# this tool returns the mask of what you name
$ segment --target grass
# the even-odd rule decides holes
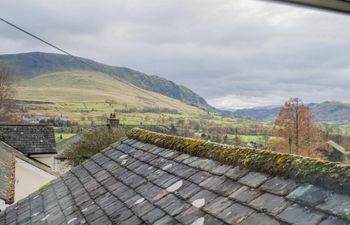
[[[186,104],[182,102],[154,92],[146,91],[136,87],[117,80],[110,76],[103,73],[87,71],[67,71],[40,75],[30,79],[16,83],[17,95],[16,99],[25,100],[30,100],[54,102],[56,104],[40,105],[36,105],[29,106],[31,112],[36,111],[36,109],[45,110],[50,113],[68,113],[73,115],[83,113],[89,113],[96,114],[109,112],[116,108],[131,107],[154,107],[174,109],[189,114],[203,113],[203,111],[195,107]]]
[[[271,136],[257,135],[238,135],[239,138],[241,142],[247,143],[250,142],[255,142],[261,144],[267,143],[268,141],[277,139],[278,137]],[[230,139],[234,139],[235,137],[235,135],[233,134],[228,134],[228,138]]]
[[[55,133],[55,139],[61,139],[61,135],[62,137],[62,139],[67,139],[72,137],[76,135],[75,133]]]

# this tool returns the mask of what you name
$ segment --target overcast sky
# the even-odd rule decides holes
[[[326,100],[350,101],[350,16],[253,0],[126,0],[49,0],[19,0],[17,1],[0,1],[0,16],[26,29],[76,55],[112,65],[129,67],[147,73],[161,76],[188,87],[202,96],[212,105],[224,108],[237,108],[280,104],[292,96],[298,96],[306,102],[318,102]],[[52,52],[56,51],[0,22],[0,54],[36,51]]]

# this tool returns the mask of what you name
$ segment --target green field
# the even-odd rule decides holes
[[[237,135],[241,142],[247,143],[250,142],[254,142],[260,144],[265,144],[272,140],[276,140],[278,138],[276,137],[264,135]],[[234,139],[235,137],[236,136],[232,134],[228,134],[228,138],[230,139]]]
[[[67,139],[72,137],[76,135],[75,133],[55,133],[55,139],[61,139],[61,135],[62,137],[62,139]]]

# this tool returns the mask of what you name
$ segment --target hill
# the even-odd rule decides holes
[[[167,96],[181,101],[187,104],[194,105],[209,110],[215,109],[209,105],[204,99],[189,89],[181,85],[178,85],[173,82],[155,75],[150,75],[124,67],[110,66],[87,59],[83,58],[78,58],[79,60],[66,55],[49,53],[33,52],[32,53],[10,54],[4,55],[0,55],[0,61],[7,63],[15,75],[20,79],[28,79],[42,74],[67,71],[80,70],[103,73],[121,81],[130,83],[140,88]]]
[[[280,106],[267,106],[263,107],[259,107],[242,109],[241,109],[233,111],[233,114],[237,116],[244,117],[259,121],[265,121],[267,122],[274,121],[274,120],[280,109]]]
[[[314,105],[312,108],[313,113],[314,113],[317,120],[320,121],[350,121],[350,105],[349,103],[345,103],[334,101],[328,101],[318,104]]]
[[[17,87],[17,98],[21,100],[47,102],[52,102],[56,104],[87,103],[92,103],[113,102],[119,105],[126,104],[130,107],[150,107],[171,109],[187,113],[192,113],[202,111],[196,107],[191,106],[180,101],[160,94],[144,90],[117,80],[110,76],[104,73],[92,71],[81,71],[74,70],[70,71],[43,74],[19,81],[16,85]]]
[[[312,103],[308,104],[315,116],[315,119],[320,122],[333,122],[350,121],[350,103],[344,103],[336,101],[326,101],[321,103]],[[265,107],[259,107],[247,109],[242,109],[234,111],[233,114],[237,116],[241,116],[260,121],[274,121],[274,120],[280,109],[280,106],[267,106]]]

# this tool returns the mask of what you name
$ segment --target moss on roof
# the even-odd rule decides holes
[[[304,182],[315,184],[341,193],[350,194],[350,164],[332,162],[311,158],[265,150],[259,150],[245,147],[224,145],[200,140],[162,134],[144,130],[139,128],[135,128],[129,131],[127,135],[129,138],[156,145],[160,147],[172,149],[195,156],[212,159],[222,163],[234,166],[239,166],[250,170],[293,179]]]
[[[39,188],[38,191],[38,192],[42,192],[50,188],[52,184],[50,183],[52,182],[48,182],[46,183]]]

